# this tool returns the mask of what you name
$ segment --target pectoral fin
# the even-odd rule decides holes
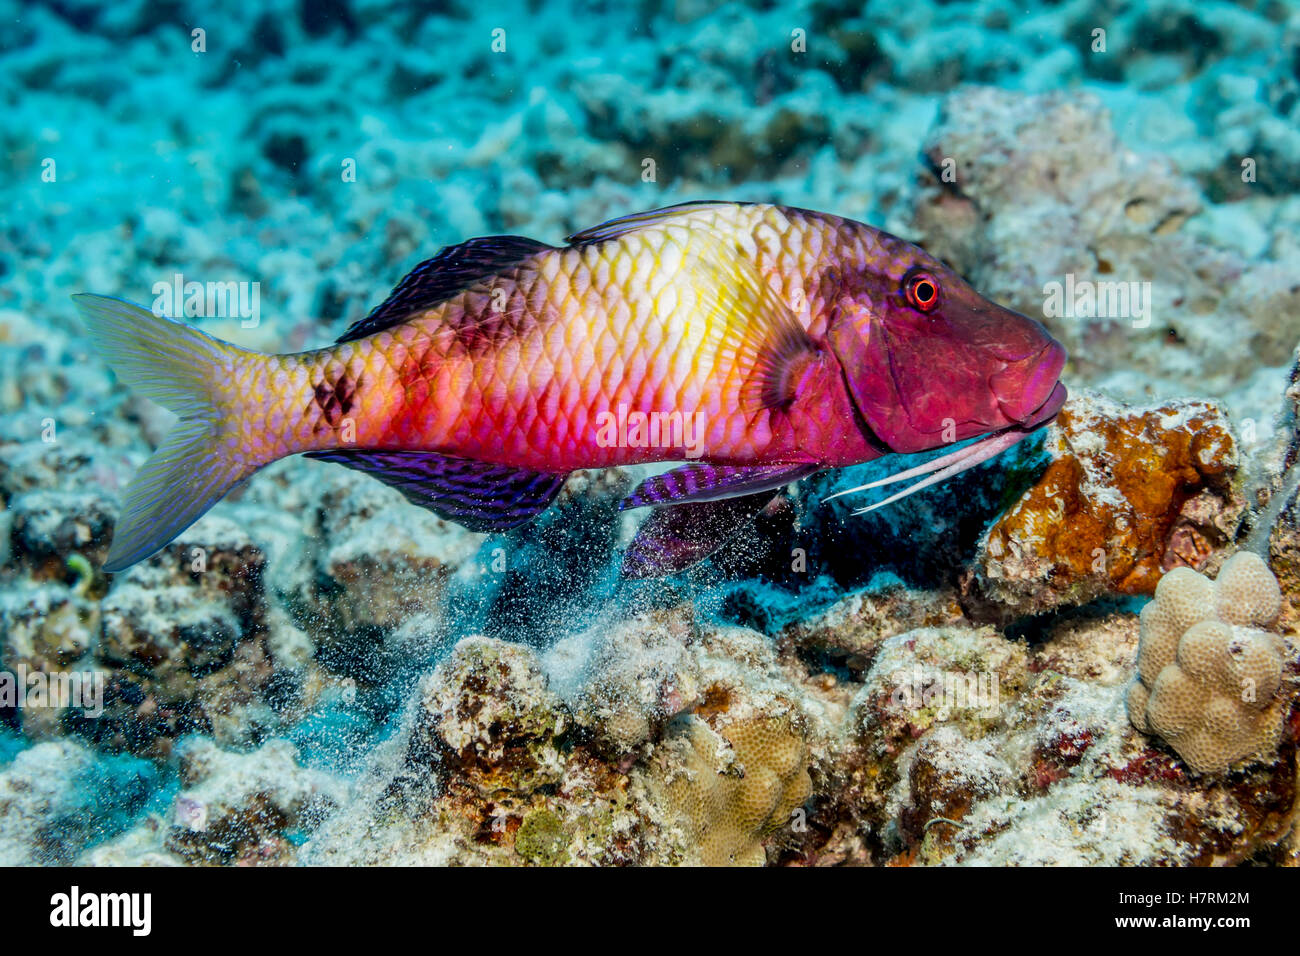
[[[696,502],[732,498],[778,488],[818,471],[817,465],[805,463],[782,463],[753,466],[716,465],[698,462],[688,464],[644,480],[619,504],[622,510],[655,504]]]
[[[754,520],[777,495],[769,490],[744,496],[676,505],[655,510],[643,525],[625,553],[621,571],[621,577],[639,579],[663,576],[683,571],[713,554]]]

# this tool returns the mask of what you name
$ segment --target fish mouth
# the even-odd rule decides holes
[[[1017,422],[1004,431],[1012,429],[1020,429],[1028,432],[1036,430],[1050,422],[1060,411],[1068,397],[1068,391],[1062,382],[1057,381],[1046,399],[1025,419]]]
[[[1057,341],[1050,340],[1037,352],[1018,360],[1009,362],[989,379],[989,385],[997,401],[999,410],[1008,422],[1028,424],[1053,397],[1066,361],[1066,350]]]
[[[835,493],[822,500],[828,501],[834,498],[914,478],[923,479],[873,505],[853,511],[853,515],[864,514],[895,502],[976,466],[1008,449],[1044,427],[1056,417],[1068,397],[1068,390],[1058,380],[1046,399],[1022,420],[986,435],[977,441],[958,450],[931,460],[923,464],[876,481]]]

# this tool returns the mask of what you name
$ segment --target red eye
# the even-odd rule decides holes
[[[906,286],[907,299],[912,306],[924,312],[929,312],[937,305],[939,298],[939,287],[937,281],[930,275],[922,273],[911,277]]]

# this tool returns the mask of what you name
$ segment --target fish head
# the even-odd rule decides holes
[[[855,406],[873,435],[896,453],[920,452],[1003,429],[1032,430],[1053,419],[1066,399],[1066,388],[1058,381],[1067,353],[1040,322],[985,299],[954,271],[915,246],[896,239],[889,253],[867,268],[841,275],[828,330],[829,344],[838,359]]]

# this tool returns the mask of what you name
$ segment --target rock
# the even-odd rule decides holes
[[[882,572],[864,588],[850,593],[822,612],[789,625],[780,633],[780,646],[807,655],[825,655],[831,665],[843,665],[858,678],[869,669],[880,644],[890,637],[924,626],[954,625],[962,621],[963,613],[955,591],[929,592],[907,587],[899,578]]]
[[[41,742],[20,752],[9,765],[0,768],[0,860],[5,866],[34,865],[68,865],[89,844],[114,835],[127,826],[160,782],[157,769],[136,758],[101,758],[75,739]]]
[[[563,760],[556,743],[571,719],[558,696],[550,690],[535,654],[525,647],[493,639],[472,636],[459,642],[448,657],[421,686],[422,704],[412,746],[431,755],[444,773],[453,772],[463,785],[475,787],[485,795],[498,791],[530,792],[540,786],[557,784],[563,773]]]
[[[281,644],[286,656],[283,661],[268,652],[268,634],[282,634],[287,624],[281,615],[269,614],[264,593],[265,553],[235,523],[211,516],[189,530],[152,559],[114,576],[111,588],[101,603],[101,632],[94,648],[94,665],[105,672],[105,714],[97,720],[78,720],[76,730],[107,748],[162,757],[168,755],[175,739],[188,733],[206,732],[225,744],[250,744],[289,719],[309,702],[287,688],[301,688],[305,680],[302,656]]]
[[[438,622],[445,616],[452,576],[470,569],[483,537],[407,504],[399,494],[369,477],[319,463],[307,463],[315,467],[316,493],[307,497],[305,525],[276,572],[275,585],[288,604],[292,619],[311,634],[320,660],[331,672],[369,684],[391,675],[392,661],[383,655],[383,639],[415,616]],[[306,468],[299,468],[294,477],[307,481]]]
[[[631,791],[627,773],[597,758],[573,731],[576,726],[567,706],[552,688],[535,650],[496,639],[475,636],[463,639],[418,688],[402,720],[402,732],[375,753],[349,801],[309,841],[302,852],[308,862],[511,864],[619,864],[647,860],[648,814]]]
[[[699,665],[687,644],[691,636],[678,619],[656,620],[640,617],[597,629],[594,635],[580,635],[571,640],[593,644],[584,663],[584,678],[573,702],[574,718],[614,760],[634,753],[641,745],[659,737],[665,722],[699,702],[702,693]]]
[[[194,737],[179,749],[182,790],[174,797],[166,848],[187,862],[230,865],[273,865],[293,862],[293,847],[288,838],[290,831],[313,829],[340,797],[341,787],[333,777],[297,765],[295,748],[286,740],[271,740],[254,752],[243,754],[222,750],[210,741]]]
[[[1244,505],[1232,482],[1239,463],[1236,442],[1221,408],[1206,402],[1178,401],[1134,408],[1088,392],[1074,395],[1048,430],[1045,447],[1049,458],[1032,486],[997,519],[984,535],[968,587],[1009,614],[1037,614],[1067,604],[1081,604],[1105,594],[1151,594],[1164,571],[1175,566],[1205,568],[1232,538]]]

